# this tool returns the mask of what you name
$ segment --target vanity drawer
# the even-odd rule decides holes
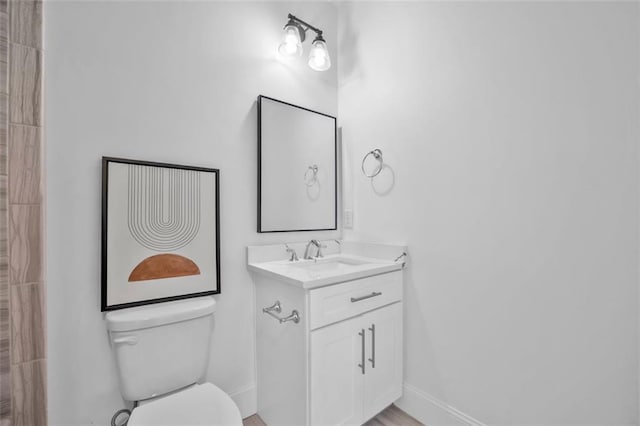
[[[309,305],[310,329],[312,330],[322,326],[346,319],[402,299],[402,271],[392,272],[310,290],[309,295]]]

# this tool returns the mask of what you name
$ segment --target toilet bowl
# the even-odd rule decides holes
[[[124,399],[137,403],[126,425],[131,426],[242,426],[242,420],[239,409],[228,395],[212,383],[202,382],[209,362],[209,351],[213,329],[213,318],[216,302],[211,296],[124,309],[107,313],[105,318],[112,348],[115,355],[121,393]]]
[[[171,426],[194,425],[221,426],[242,425],[242,420],[239,410],[231,398],[223,391],[211,383],[203,383],[155,400],[140,405],[134,409],[126,426]]]

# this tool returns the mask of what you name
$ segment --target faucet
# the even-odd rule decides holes
[[[321,250],[321,249],[326,247],[326,245],[324,245],[320,244],[317,240],[313,239],[312,238],[307,245],[305,250],[304,259],[311,259],[321,257],[323,257]],[[313,257],[310,255],[310,248],[313,244],[317,249],[316,255],[317,256]]]
[[[294,261],[298,261],[299,259],[295,250],[295,249],[290,248],[287,244],[285,244],[286,250],[286,252],[290,254],[291,256],[289,260],[289,261],[293,262]]]

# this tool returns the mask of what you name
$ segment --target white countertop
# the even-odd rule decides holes
[[[329,255],[317,259],[293,261],[282,260],[248,263],[248,269],[253,272],[277,279],[304,289],[310,289],[394,271],[402,269],[403,261],[396,262],[350,254],[342,253]]]

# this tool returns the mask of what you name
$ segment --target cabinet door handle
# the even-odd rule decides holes
[[[364,376],[365,372],[365,330],[361,328],[361,331],[357,334],[362,337],[361,338],[361,363],[357,366],[361,368],[362,375],[363,374]]]
[[[357,302],[374,297],[382,295],[382,293],[380,292],[372,292],[371,294],[355,298],[353,297],[349,298],[352,303]]]
[[[375,369],[375,324],[373,324],[368,328],[371,332],[371,352],[372,356],[368,359],[371,363],[371,367]]]

